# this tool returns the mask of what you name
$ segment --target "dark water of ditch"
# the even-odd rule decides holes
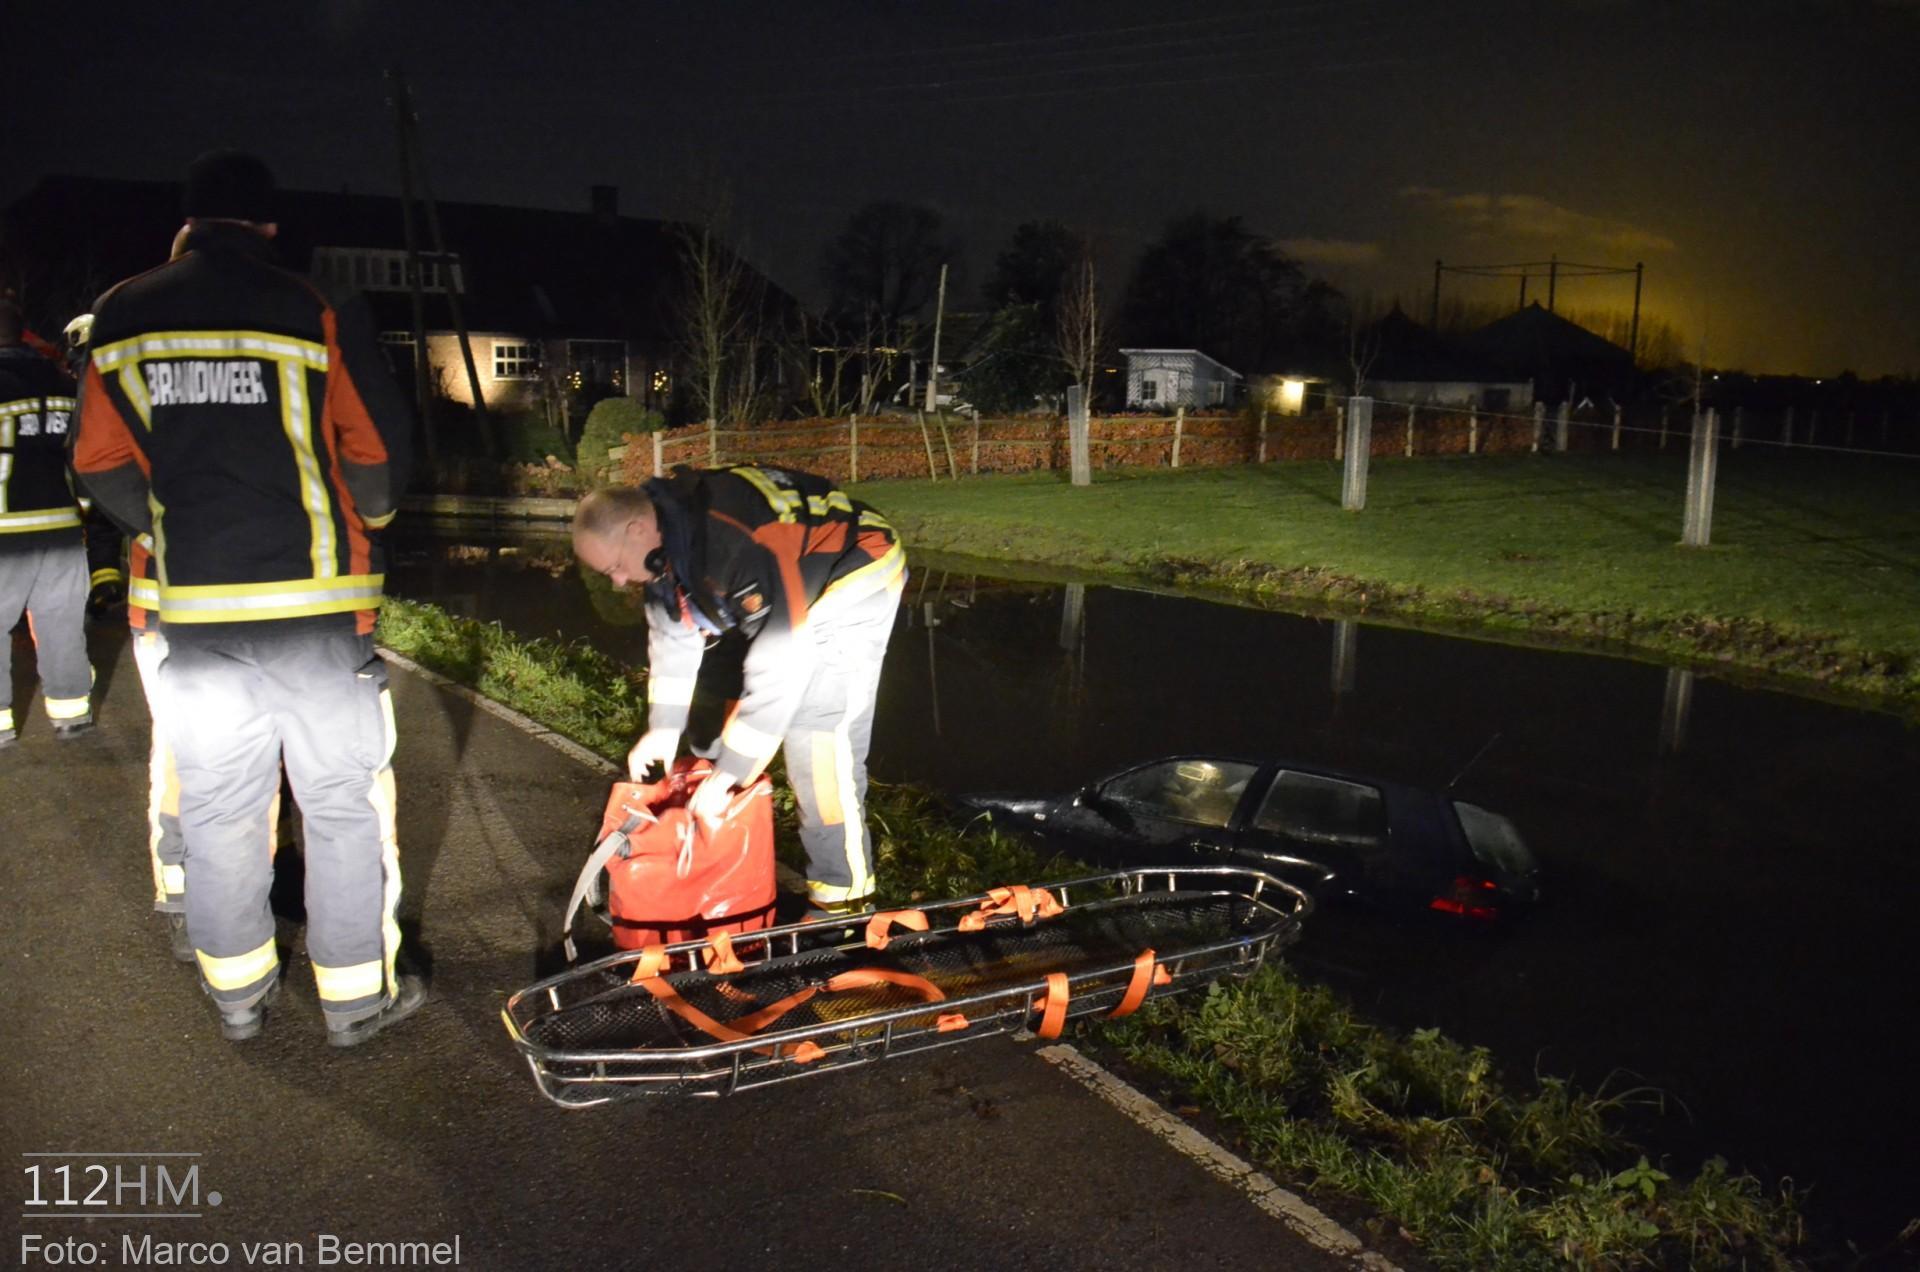
[[[1715,1151],[1760,1176],[1814,1187],[1806,1208],[1821,1227],[1873,1250],[1920,1213],[1920,1087],[1915,1050],[1912,932],[1920,891],[1920,733],[1899,720],[1608,657],[1534,650],[1113,588],[1013,582],[917,564],[885,668],[870,764],[875,777],[942,790],[1064,790],[1129,761],[1190,749],[1292,757],[1443,787],[1494,739],[1457,785],[1459,795],[1510,815],[1540,857],[1547,899],[1517,930],[1496,937],[1338,910],[1321,914],[1291,958],[1377,1019],[1490,1047],[1502,1069],[1668,1092],[1670,1112],[1634,1129],[1684,1168]],[[645,628],[603,593],[597,606],[556,538],[492,544],[457,530],[432,538],[415,529],[390,576],[390,590],[531,635],[583,638],[612,655],[643,661]]]

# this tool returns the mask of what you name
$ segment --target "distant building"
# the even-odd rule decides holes
[[[1302,372],[1276,372],[1252,377],[1250,393],[1260,407],[1274,414],[1285,416],[1296,416],[1324,408],[1327,404],[1329,392],[1336,388],[1327,377]]]
[[[1530,382],[1534,398],[1542,401],[1628,399],[1638,379],[1631,352],[1548,310],[1535,302],[1464,337],[1458,347],[1461,353],[1510,380]]]
[[[576,420],[599,398],[624,394],[661,410],[671,401],[676,370],[676,304],[682,290],[681,256],[674,223],[618,215],[616,189],[597,185],[586,210],[564,211],[439,201],[436,206],[448,253],[422,256],[423,323],[428,367],[443,398],[470,405],[473,397],[451,316],[450,294],[459,298],[482,398],[496,411],[559,407]],[[15,288],[38,328],[56,331],[114,281],[162,263],[180,219],[180,188],[174,183],[53,176],[0,213],[0,289]],[[278,251],[283,263],[329,288],[358,290],[365,296],[397,373],[410,380],[414,366],[412,296],[400,199],[391,196],[284,190],[277,195]],[[769,309],[792,309],[792,299],[755,276]]]
[[[1407,316],[1397,306],[1379,320],[1364,327],[1355,337],[1354,345],[1368,396],[1397,403],[1479,409],[1496,412],[1530,410],[1534,400],[1533,382],[1491,359],[1449,342],[1429,328]]]
[[[1126,404],[1129,408],[1150,410],[1183,407],[1201,409],[1234,405],[1240,399],[1245,377],[1206,354],[1194,349],[1121,349],[1126,361]]]

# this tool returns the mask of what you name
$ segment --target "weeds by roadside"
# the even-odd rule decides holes
[[[1803,1234],[1794,1198],[1712,1159],[1685,1176],[1625,1142],[1610,1126],[1618,1109],[1648,1092],[1584,1092],[1557,1078],[1540,1077],[1526,1090],[1508,1088],[1485,1048],[1466,1048],[1431,1029],[1400,1036],[1357,1017],[1327,988],[1305,984],[1282,962],[1247,979],[1216,985],[1204,996],[1156,1000],[1126,1021],[1098,1027],[1099,1037],[1132,1065],[1199,1103],[1241,1138],[1252,1157],[1289,1179],[1361,1200],[1405,1233],[1436,1265],[1451,1268],[1791,1268]],[[614,761],[620,760],[645,723],[644,676],[582,645],[517,639],[498,626],[455,617],[433,606],[389,598],[379,626],[381,644],[514,708]],[[938,801],[912,788],[874,784],[870,805],[883,905],[973,893],[988,885],[1084,873],[1076,863],[1042,857],[1024,842],[977,824],[957,824]],[[793,844],[791,796],[777,787],[783,841]]]

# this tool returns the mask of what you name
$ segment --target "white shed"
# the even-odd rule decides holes
[[[1202,352],[1192,349],[1120,349],[1127,362],[1127,407],[1139,409],[1207,408],[1230,406],[1239,400],[1244,377]]]

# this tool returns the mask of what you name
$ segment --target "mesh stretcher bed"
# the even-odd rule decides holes
[[[1313,904],[1301,889],[1262,872],[1222,865],[1131,870],[1034,888],[1012,887],[907,911],[890,911],[616,953],[529,986],[508,999],[502,1019],[542,1093],[565,1108],[581,1108],[635,1095],[722,1095],[996,1034],[1024,1031],[1055,1038],[1068,1018],[1127,1015],[1148,998],[1252,972],[1269,953],[1293,943]],[[850,926],[864,929],[864,939],[842,940]]]

